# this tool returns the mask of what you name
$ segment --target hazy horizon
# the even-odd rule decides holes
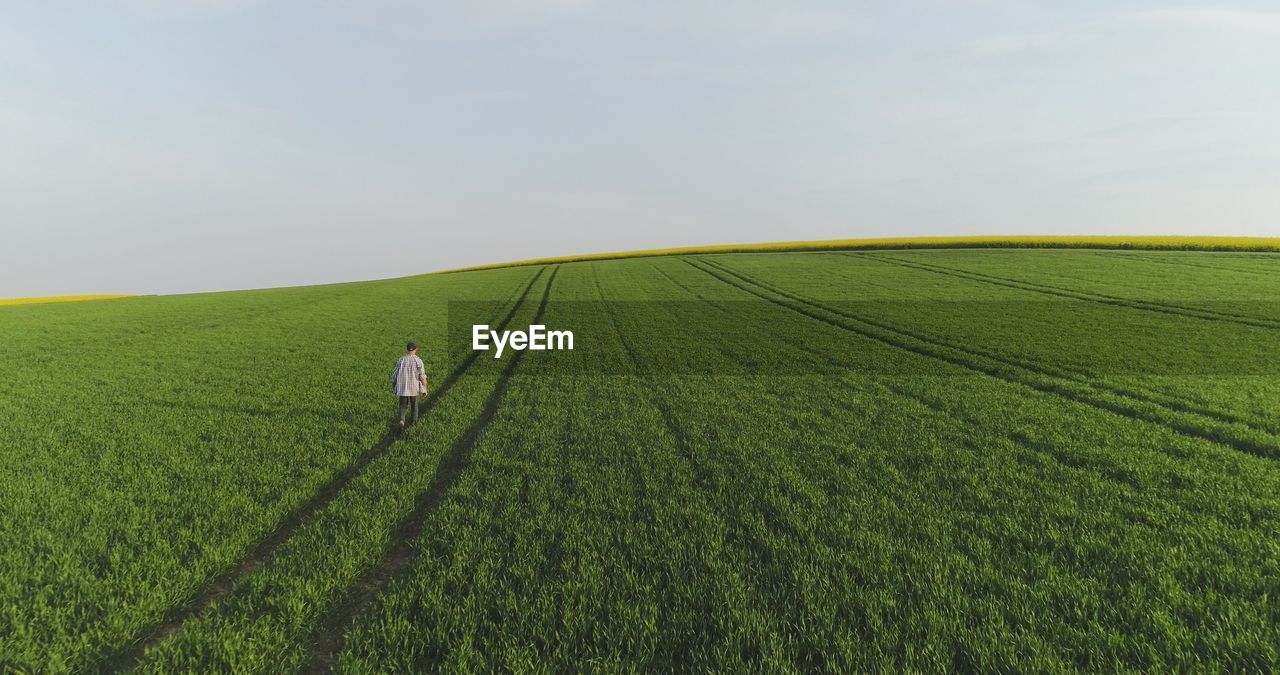
[[[1035,2],[1024,0],[916,0],[905,2],[626,3],[597,0],[364,1],[118,0],[93,4],[57,1],[8,7],[0,35],[0,297],[101,293],[170,293],[289,286],[395,277],[485,263],[603,251],[794,240],[903,236],[1085,234],[1270,236],[1280,216],[1280,92],[1270,83],[1280,66],[1280,12],[1261,2]]]

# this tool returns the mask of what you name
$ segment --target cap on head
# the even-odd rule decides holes
[[[411,341],[407,343],[406,347],[408,351],[413,351],[417,349],[417,346],[416,342]]]

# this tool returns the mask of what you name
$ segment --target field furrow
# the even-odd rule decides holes
[[[817,319],[906,350],[940,360],[955,366],[1058,395],[1136,420],[1164,426],[1190,436],[1225,445],[1238,451],[1269,458],[1280,457],[1280,442],[1261,431],[1250,433],[1208,421],[1195,419],[1191,413],[1168,410],[1156,403],[1129,396],[1108,394],[1091,390],[1085,386],[1053,379],[1028,368],[986,357],[966,349],[907,332],[871,319],[827,306],[740,274],[716,263],[703,260],[692,264],[721,280],[768,301],[776,303]]]
[[[1162,309],[1203,308],[1275,324],[1280,280],[1266,272],[1280,255],[944,249],[866,253],[717,253],[567,262],[324,287],[3,307],[0,323],[0,567],[0,670],[55,673],[131,669],[141,672],[732,671],[1273,671],[1280,665],[1280,369],[1272,366],[1280,335],[1273,328]],[[419,423],[392,439],[386,371],[408,338],[419,341],[434,387]],[[474,351],[459,338],[476,322],[516,330],[535,323],[576,332],[573,351]],[[66,392],[66,343],[85,344],[74,375],[86,386]]]
[[[305,525],[297,530],[255,573],[245,577],[229,595],[145,653],[140,667],[145,672],[159,672],[191,668],[200,662],[231,670],[260,672],[301,669],[310,661],[316,637],[359,589],[359,582],[384,559],[384,553],[441,475],[450,450],[474,428],[486,402],[500,384],[500,373],[490,359],[474,359],[469,354],[462,362],[470,365],[464,376],[456,379],[448,397],[437,394],[433,411],[372,462]],[[502,321],[503,327],[530,319],[529,295],[548,276],[543,268],[528,271],[530,278]]]
[[[609,334],[586,359],[620,358],[631,374],[568,373],[532,358],[474,454],[471,467],[427,522],[411,570],[386,587],[368,616],[348,632],[340,668],[350,672],[564,668],[587,662],[600,669],[729,667],[756,670],[1001,668],[1165,668],[1195,663],[1196,655],[1246,668],[1274,662],[1272,608],[1252,605],[1248,599],[1271,588],[1272,562],[1252,569],[1222,567],[1224,559],[1264,560],[1280,515],[1280,471],[1270,462],[985,375],[957,374],[954,366],[813,320],[774,303],[749,302],[701,282],[722,283],[676,261],[565,266],[564,289],[615,300],[595,316],[550,303],[549,323],[568,312],[585,334]],[[671,365],[687,357],[726,371],[759,353],[792,366],[793,376],[683,375]],[[717,307],[731,308],[754,341],[724,340]],[[908,365],[909,376],[867,375],[861,368],[888,359]],[[628,303],[646,296],[672,300],[666,320]],[[830,359],[847,366],[841,374],[813,375]],[[1234,618],[1203,631],[1204,619],[1228,611]],[[676,330],[692,333],[674,346],[668,338]]]
[[[944,266],[905,260],[887,255],[866,253],[847,254],[848,255],[869,258],[924,271],[1045,294],[1052,296],[1088,301],[1140,310],[1165,313],[1207,320],[1233,322],[1242,325],[1266,328],[1280,328],[1280,322],[1266,319],[1216,311],[1203,308],[1189,307],[1087,292],[1060,287],[1034,283],[1022,280],[972,272]]]
[[[200,595],[216,577],[237,566],[273,529],[384,437],[389,417],[385,366],[409,336],[427,342],[443,330],[444,297],[485,298],[505,297],[525,282],[531,270],[511,270],[476,283],[414,279],[324,287],[187,296],[126,298],[106,303],[31,305],[6,308],[0,319],[0,362],[6,374],[0,385],[0,528],[7,533],[0,545],[0,598],[0,669],[62,672],[101,668],[104,659],[126,651],[174,611]],[[43,351],[70,338],[80,345],[75,356]],[[424,311],[415,315],[387,311],[415,298]],[[430,373],[445,370],[437,355],[426,354]],[[67,387],[65,374],[76,363],[75,387]]]
[[[961,343],[973,352],[1121,395],[1154,401],[1165,407],[1270,434],[1280,433],[1280,425],[1271,407],[1259,404],[1275,395],[1275,374],[1270,355],[1280,348],[1276,333],[1266,329],[1244,326],[1210,325],[1172,315],[1133,313],[1122,307],[1099,304],[1094,308],[1072,302],[1028,302],[1020,294],[1034,296],[1036,291],[1010,288],[1012,293],[983,294],[982,281],[953,277],[945,286],[947,291],[985,300],[926,302],[899,310],[883,302],[867,308],[902,328],[920,331],[953,344]],[[1238,298],[1262,298],[1268,290],[1247,285],[1230,291],[1239,295],[1211,296],[1216,303],[1242,304]],[[1169,278],[1146,280],[1129,292],[1145,296],[1159,295],[1160,289],[1178,288]],[[919,285],[923,278],[893,276],[910,287]],[[1246,306],[1268,310],[1274,304],[1249,299]],[[1090,283],[1097,286],[1105,277],[1099,273]],[[1203,287],[1203,280],[1193,280],[1191,288]],[[851,261],[863,261],[861,257],[844,258]],[[817,285],[806,292],[819,292]]]
[[[1117,252],[1105,252],[1105,254],[1123,260],[1140,264],[1147,264],[1170,265],[1208,270],[1218,273],[1240,273],[1258,275],[1273,278],[1280,274],[1280,269],[1275,267],[1275,261],[1268,259],[1268,266],[1264,268],[1256,268],[1251,266],[1238,264],[1225,264],[1230,261],[1217,261],[1216,264],[1202,261],[1193,261],[1163,257],[1152,255],[1139,255]],[[1248,262],[1243,260],[1238,262]]]
[[[397,431],[389,429],[376,444],[357,457],[349,466],[338,473],[311,498],[293,510],[249,552],[247,556],[215,578],[194,597],[169,611],[164,619],[148,630],[139,639],[129,641],[122,650],[105,658],[101,666],[108,671],[138,664],[148,649],[183,628],[185,622],[200,615],[255,571],[298,531],[313,521],[317,513],[329,505],[339,493],[373,461],[385,453],[398,438]],[[427,415],[473,364],[478,355],[473,353],[454,368],[434,390],[434,395],[421,406],[422,415]],[[519,294],[510,311],[499,320],[499,325],[506,326],[526,299],[543,270],[538,270]]]
[[[975,352],[1116,393],[1155,401],[1163,406],[1272,434],[1280,432],[1273,409],[1263,403],[1276,395],[1272,355],[1280,346],[1274,331],[1246,326],[1210,325],[1172,315],[1127,312],[1127,308],[1097,304],[1093,310],[1087,304],[1028,302],[1020,293],[1034,297],[1035,292],[1012,289],[1012,293],[986,293],[981,282],[954,277],[943,285],[925,285],[923,277],[891,275],[906,287],[982,299],[973,301],[929,301],[897,308],[882,302],[863,307],[902,327],[924,332],[953,344],[960,343]],[[1255,300],[1273,291],[1258,286],[1220,284],[1208,297],[1218,304],[1244,305],[1266,312],[1274,304]],[[1185,293],[1205,286],[1205,280],[1182,281],[1162,277],[1145,279],[1126,292],[1148,297],[1170,292]],[[999,255],[972,256],[986,267],[998,267]],[[1098,271],[1085,285],[1097,286],[1112,279]],[[833,276],[844,278],[851,276],[835,266]],[[805,289],[809,294],[821,293],[821,285]],[[1039,264],[1016,269],[1039,269]],[[864,276],[860,267],[853,277]],[[866,259],[843,257],[852,262]]]
[[[984,349],[976,342],[966,346],[968,351],[989,358],[995,359],[1056,378],[1071,380],[1077,383],[1124,397],[1148,401],[1174,411],[1212,419],[1219,423],[1242,427],[1252,431],[1280,437],[1280,424],[1269,414],[1264,416],[1245,414],[1221,405],[1214,405],[1188,397],[1185,393],[1172,393],[1155,388],[1129,385],[1123,386],[1114,382],[1104,374],[1080,367],[1055,367],[1054,363],[1043,359],[1037,360],[1030,357],[1020,358],[1011,352],[997,353],[990,349]],[[859,257],[866,257],[929,272],[935,270],[878,255],[860,254]],[[1005,285],[1010,288],[1039,292],[1031,288],[1024,289],[1015,285]]]
[[[388,581],[401,574],[412,560],[412,544],[420,535],[425,522],[439,505],[465,468],[481,435],[493,420],[508,390],[512,378],[526,353],[518,350],[506,362],[478,417],[454,443],[437,465],[434,478],[427,490],[417,495],[415,508],[397,527],[381,559],[355,582],[343,603],[331,610],[321,622],[321,629],[314,641],[313,653],[305,670],[309,672],[326,672],[334,666],[342,649],[344,633],[368,611],[378,593]],[[559,268],[553,265],[531,323],[542,322]],[[480,352],[472,351],[468,359],[474,359]],[[505,320],[499,327],[506,328]]]

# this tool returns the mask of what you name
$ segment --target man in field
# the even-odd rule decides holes
[[[393,393],[399,397],[399,427],[402,431],[406,426],[406,411],[412,405],[412,418],[410,424],[417,421],[419,411],[418,404],[418,396],[427,394],[427,381],[423,362],[416,354],[417,344],[411,341],[407,343],[407,354],[398,360],[391,375],[393,389]]]

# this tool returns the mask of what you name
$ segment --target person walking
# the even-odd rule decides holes
[[[406,426],[406,414],[410,405],[412,409],[411,425],[417,421],[419,412],[418,397],[427,393],[427,381],[423,361],[416,355],[417,345],[411,341],[406,344],[407,354],[398,359],[391,376],[393,393],[399,397],[399,429],[404,430]]]

